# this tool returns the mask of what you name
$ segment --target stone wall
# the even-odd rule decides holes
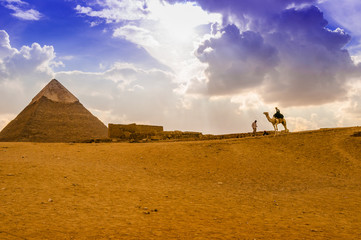
[[[138,125],[134,123],[126,125],[122,124],[109,124],[108,127],[108,137],[111,138],[116,138],[127,139],[131,137],[129,136],[135,134],[142,135],[155,135],[155,134],[163,132],[163,126],[142,125]]]
[[[187,132],[177,131],[163,131],[163,126],[140,125],[134,124],[123,125],[125,124],[108,124],[108,135],[111,140],[115,142],[120,141],[139,142],[162,141],[181,141],[204,140],[214,140],[227,139],[238,138],[253,137],[253,133],[238,133],[232,134],[214,135],[208,134],[204,135],[200,132],[193,132],[185,131]],[[262,136],[264,132],[257,132],[256,136]],[[268,131],[269,135],[273,134],[273,131]]]

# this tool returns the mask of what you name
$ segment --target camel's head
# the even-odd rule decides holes
[[[270,114],[267,112],[263,112],[263,114],[268,115]]]

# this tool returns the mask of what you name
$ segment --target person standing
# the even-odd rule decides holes
[[[256,136],[257,128],[257,120],[255,120],[252,124],[253,132],[253,136]]]

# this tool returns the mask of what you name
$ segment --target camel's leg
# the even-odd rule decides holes
[[[286,133],[290,132],[289,131],[287,128],[286,124],[286,120],[284,119],[282,123],[284,127]]]
[[[274,136],[276,136],[278,129],[277,124],[272,125],[274,126]]]

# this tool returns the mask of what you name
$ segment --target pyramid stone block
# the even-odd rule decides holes
[[[27,107],[12,121],[0,132],[0,141],[40,142],[60,142],[81,141],[96,138],[107,138],[107,127],[97,118],[93,115],[80,103],[78,99],[61,84],[57,80],[53,79],[35,96]]]

